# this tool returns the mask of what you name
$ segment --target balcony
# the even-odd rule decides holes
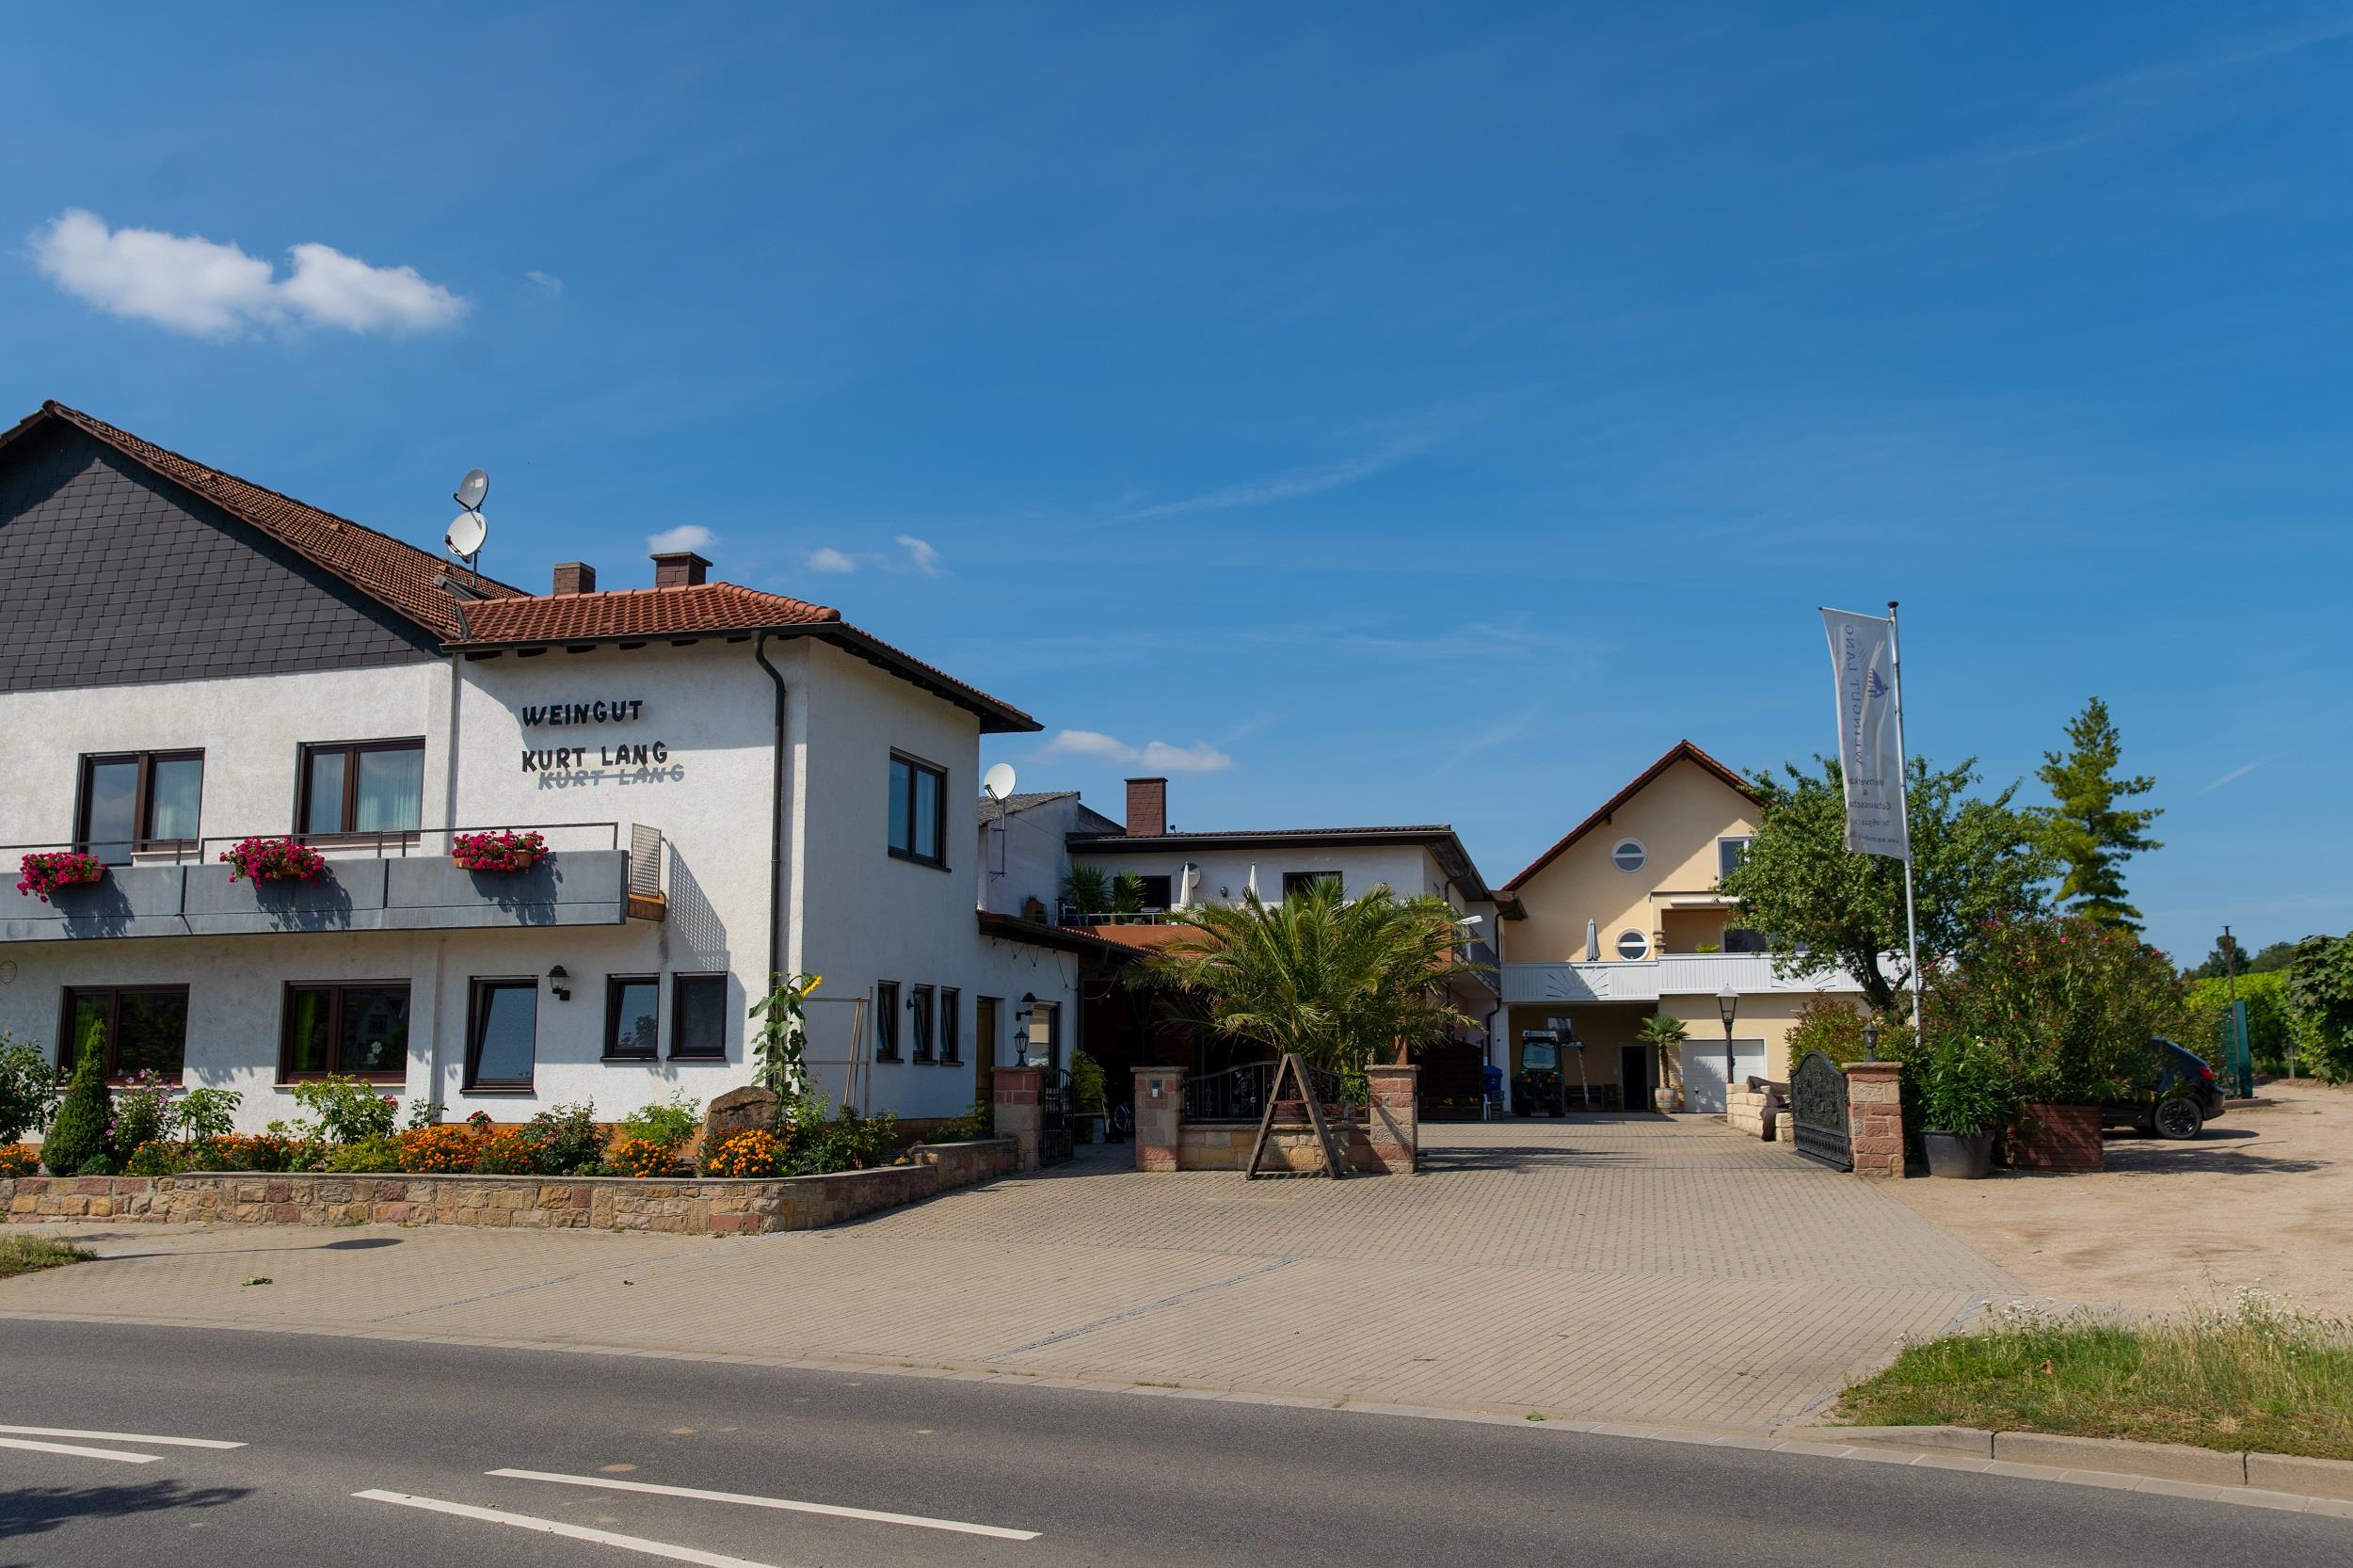
[[[231,869],[216,857],[232,840],[208,840],[179,860],[112,867],[95,885],[57,889],[46,904],[0,881],[0,942],[307,933],[384,932],[616,925],[631,918],[661,919],[659,833],[637,827],[624,850],[618,824],[539,825],[552,853],[526,872],[472,872],[454,865],[446,847],[451,833],[484,829],[434,829],[315,845],[328,857],[328,872],[320,881],[258,885],[231,879]],[[7,856],[59,845],[10,846]]]
[[[1769,955],[1761,953],[1721,953],[1713,954],[1671,954],[1645,961],[1529,963],[1508,963],[1502,966],[1502,999],[1509,1003],[1617,1001],[1653,1003],[1669,995],[1714,995],[1727,984],[1740,994],[1794,993],[1858,989],[1850,977],[1837,969],[1826,969],[1805,977],[1784,979],[1774,973]]]

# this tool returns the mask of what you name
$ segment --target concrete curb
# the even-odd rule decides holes
[[[1867,1448],[1980,1459],[1991,1464],[2011,1464],[2125,1476],[2213,1488],[2243,1488],[2353,1502],[2353,1462],[2255,1452],[2228,1452],[2189,1446],[1944,1426],[1811,1427],[1823,1440]]]

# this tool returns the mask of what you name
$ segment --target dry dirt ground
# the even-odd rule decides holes
[[[2125,1131],[2108,1134],[2105,1173],[2064,1176],[2004,1172],[1978,1182],[1915,1178],[1889,1185],[1894,1195],[2033,1288],[2059,1300],[2153,1311],[2225,1299],[2240,1287],[2258,1287],[2309,1311],[2353,1317],[2353,1088],[2281,1080],[2260,1086],[2261,1109],[2232,1109],[2194,1143],[2171,1143]]]

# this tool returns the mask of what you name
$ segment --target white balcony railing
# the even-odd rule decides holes
[[[1650,960],[1541,963],[1506,962],[1502,967],[1502,1000],[1511,1003],[1596,1001],[1655,1002],[1666,995],[1715,995],[1728,984],[1738,993],[1851,991],[1860,989],[1846,972],[1831,968],[1801,978],[1782,978],[1774,973],[1769,955],[1761,953],[1671,954]]]

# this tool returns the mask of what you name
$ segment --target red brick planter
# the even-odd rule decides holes
[[[2025,1108],[2024,1120],[2002,1140],[2001,1162],[2018,1169],[2068,1173],[2096,1172],[2105,1169],[2100,1107],[2089,1105],[2031,1105]]]

